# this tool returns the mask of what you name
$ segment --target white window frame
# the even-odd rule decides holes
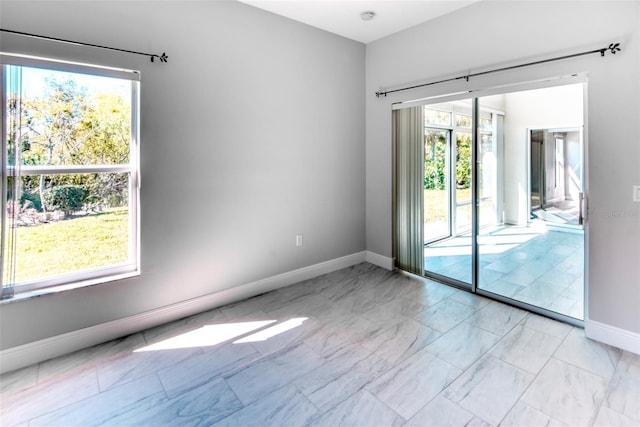
[[[139,158],[140,124],[140,73],[136,71],[72,62],[58,61],[46,58],[0,52],[0,80],[2,84],[2,124],[7,123],[6,111],[7,95],[5,89],[5,65],[12,65],[122,79],[131,81],[131,131],[129,164],[114,165],[20,166],[20,176],[48,174],[73,174],[113,172],[129,174],[129,199],[128,203],[129,219],[129,258],[127,262],[62,274],[37,280],[16,283],[13,285],[15,294],[52,290],[53,287],[74,288],[122,279],[140,274],[140,219],[139,208],[140,186],[140,162]],[[7,143],[7,133],[2,131],[2,152],[0,158],[2,162],[2,216],[6,215],[6,189],[4,184],[9,176],[16,176],[16,169],[7,165],[6,155]],[[4,241],[4,228],[2,237]],[[0,262],[5,263],[4,258]]]

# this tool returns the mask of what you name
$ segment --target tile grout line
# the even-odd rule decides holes
[[[530,384],[526,387],[516,403],[521,401],[522,397],[527,393],[531,386],[535,383],[539,376],[545,369],[548,365],[551,360],[554,359],[554,355],[558,350],[564,343],[569,336],[571,332],[568,332],[565,336],[561,341],[557,348],[554,351],[547,359],[545,363],[534,377]],[[553,416],[547,413],[543,409],[530,405],[523,401],[522,403],[532,407],[552,419],[556,419]]]
[[[440,396],[463,410],[464,408],[444,396],[444,392],[456,381],[463,375],[469,372],[482,358],[491,357],[528,374],[532,375],[532,379],[522,391],[515,402],[508,410],[499,422],[503,422],[519,402],[534,408],[547,416],[551,419],[556,419],[541,410],[524,402],[522,398],[536,381],[552,359],[566,364],[588,373],[593,374],[602,379],[607,380],[606,378],[568,362],[558,358],[556,355],[561,347],[567,342],[569,336],[573,333],[571,328],[564,337],[551,335],[539,330],[525,325],[526,320],[532,315],[528,313],[510,328],[499,335],[480,326],[470,323],[469,319],[486,305],[478,309],[473,305],[464,304],[451,299],[451,294],[437,303],[453,302],[464,305],[474,310],[469,315],[444,332],[437,331],[415,318],[421,314],[418,314],[402,321],[405,322],[411,320],[417,322],[420,326],[420,330],[426,328],[438,333],[437,337],[420,348],[415,352],[425,351],[437,359],[454,367],[441,356],[438,356],[425,349],[432,344],[455,328],[464,323],[493,335],[497,338],[497,341],[490,346],[485,350],[471,363],[465,368],[460,370],[460,374],[451,379],[451,381],[431,399],[418,409],[417,413],[419,412]],[[537,373],[532,374],[490,353],[506,339],[508,335],[514,331],[517,326],[558,338],[560,342],[553,352],[546,359],[544,363]],[[393,363],[389,363],[389,367],[372,379],[340,401],[324,411],[320,410],[313,401],[311,401],[307,395],[300,390],[299,386],[295,384],[295,381],[310,372],[313,372],[334,360],[333,357],[326,358],[317,353],[313,348],[309,347],[311,351],[322,359],[323,363],[304,374],[298,376],[292,379],[285,384],[269,393],[269,395],[279,392],[283,388],[289,386],[294,387],[297,392],[318,411],[319,415],[310,421],[309,424],[316,423],[319,418],[332,411],[337,407],[360,393],[366,393],[377,402],[384,407],[388,409],[401,420],[410,421],[403,417],[381,400],[366,389],[367,386],[392,370],[397,368],[407,361],[412,355],[398,360]],[[591,417],[590,424],[593,424],[612,389],[615,376],[621,364],[622,356],[615,363],[613,374],[609,377],[604,395]],[[225,376],[221,374],[215,378],[220,378],[233,394],[238,401],[242,404],[241,407],[217,422],[221,421],[243,409],[260,401],[264,397],[261,397],[245,406],[227,382]],[[290,343],[267,354],[262,354],[256,347],[251,344],[256,353],[260,356],[255,360],[248,364],[242,369],[281,351],[288,351]],[[368,340],[372,338],[366,334],[357,333],[353,336],[359,338],[355,341],[348,340],[347,342],[351,344],[360,346]],[[156,377],[163,391],[164,397],[168,399],[167,388],[163,382],[159,375],[159,370],[151,371]],[[42,376],[43,372],[41,364],[36,367],[36,385],[42,384],[43,380]],[[97,370],[97,366],[92,366],[98,386],[98,391],[97,396],[112,389],[101,390]],[[332,322],[333,318],[320,320],[323,327]],[[343,321],[357,318],[359,315],[350,311],[351,316]],[[313,294],[323,296],[315,286],[312,289]],[[392,325],[378,333],[383,333],[396,327],[398,325]],[[408,300],[412,300],[403,295],[400,295],[393,298],[402,298]],[[373,288],[378,285],[365,284],[367,288]],[[142,334],[143,342],[148,343],[147,337]],[[393,275],[385,278],[382,282],[386,280],[393,280]],[[465,410],[471,414],[478,420],[482,419],[469,411]],[[306,345],[303,338],[297,344]],[[436,304],[429,306],[424,306],[423,310],[426,310]],[[227,320],[232,321],[225,313],[222,313]],[[180,393],[174,397],[177,398],[184,393]],[[334,284],[332,280],[332,286],[338,286],[338,283]],[[75,402],[65,406],[73,405],[78,402]],[[446,285],[438,283],[441,287]],[[348,273],[343,277],[348,278]],[[375,355],[375,351],[369,353]],[[324,297],[331,301],[331,298]],[[283,306],[292,302],[290,301]],[[343,281],[347,279],[340,279]],[[86,398],[79,401],[86,400]]]
[[[529,315],[531,313],[527,313],[521,320],[508,331],[504,333],[501,337],[467,368],[453,381],[445,387],[443,391],[450,387],[453,382],[463,375],[484,357],[492,357],[527,374],[530,374],[528,372],[497,357],[490,354],[493,349],[501,342],[505,339],[508,334],[517,326],[522,324]],[[497,425],[499,425],[509,414],[521,399],[522,397],[533,383],[548,361],[553,356],[549,356],[549,358],[545,364],[538,373],[534,375],[531,381],[523,391],[518,398],[505,414],[504,416]],[[479,328],[491,333],[493,333],[482,328]],[[449,399],[452,403],[458,405]],[[475,418],[478,415],[473,414]],[[558,347],[563,343],[561,342]],[[474,325],[471,326],[480,327]]]

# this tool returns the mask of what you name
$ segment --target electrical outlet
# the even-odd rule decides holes
[[[296,237],[296,247],[301,247],[303,244],[303,235],[301,234],[297,234]]]
[[[633,202],[640,202],[640,185],[634,185],[633,188]]]

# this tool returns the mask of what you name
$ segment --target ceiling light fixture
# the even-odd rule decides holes
[[[361,13],[360,16],[363,21],[369,21],[373,19],[376,15],[376,13],[372,11],[365,11]]]

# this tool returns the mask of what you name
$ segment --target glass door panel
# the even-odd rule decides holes
[[[478,174],[479,227],[484,227],[494,225],[497,221],[498,185],[497,156],[498,150],[497,143],[492,126],[487,129],[481,130],[479,137],[478,155],[479,161],[477,162]],[[495,120],[496,122],[501,121],[499,116],[495,114],[488,114],[490,122]],[[482,126],[483,119],[480,122]]]
[[[469,104],[467,100],[463,103],[446,103],[425,106],[425,230],[424,234],[425,248],[425,275],[456,282],[459,285],[471,287],[471,256],[472,252],[471,231],[471,142]]]
[[[571,210],[582,191],[583,162],[582,127],[582,84],[503,94],[498,97],[479,98],[480,117],[478,133],[477,170],[478,182],[477,289],[489,292],[576,319],[583,320],[584,258],[584,230],[573,222]],[[502,109],[503,114],[488,113]],[[558,178],[554,180],[542,178],[546,176]],[[492,117],[491,123],[482,120]],[[556,107],[550,111],[549,105]]]
[[[450,195],[449,186],[450,180],[448,172],[449,168],[449,157],[450,131],[446,130],[426,128],[425,133],[424,204],[424,240],[425,244],[451,236]]]
[[[471,232],[472,211],[471,184],[471,131],[456,131],[455,160],[455,207],[456,211],[455,220],[455,234],[460,235]]]

